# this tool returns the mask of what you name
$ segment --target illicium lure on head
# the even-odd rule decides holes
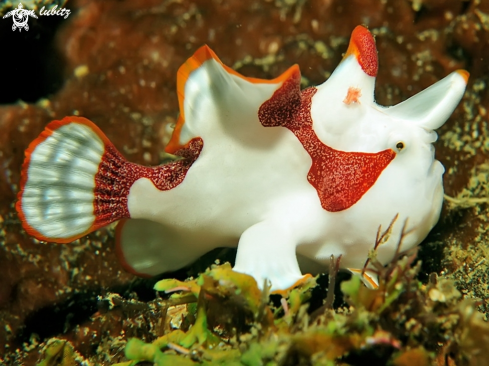
[[[380,107],[374,100],[374,85],[378,66],[376,46],[373,37],[365,27],[359,26],[353,31],[348,49],[341,63],[326,82],[318,86],[300,90],[300,67],[294,66],[272,81],[245,77],[223,64],[208,46],[202,47],[179,68],[177,79],[180,116],[166,151],[182,158],[157,167],[145,167],[126,161],[99,128],[85,118],[69,117],[51,123],[27,149],[17,207],[23,226],[29,234],[41,240],[66,243],[117,220],[117,250],[124,267],[137,274],[152,275],[181,268],[216,246],[239,246],[234,270],[252,275],[261,287],[268,278],[274,290],[284,290],[304,279],[300,266],[327,266],[331,255],[342,256],[341,267],[361,276],[367,285],[377,286],[374,272],[362,268],[375,241],[379,227],[386,229],[398,214],[389,236],[378,248],[378,260],[388,263],[396,252],[404,223],[408,234],[403,237],[401,250],[412,248],[423,240],[439,218],[443,197],[442,176],[445,168],[434,157],[435,130],[446,121],[461,99],[468,79],[467,71],[458,70],[404,102],[392,107]]]

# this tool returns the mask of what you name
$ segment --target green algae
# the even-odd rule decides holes
[[[413,250],[383,268],[372,255],[371,262],[379,275],[379,289],[367,289],[356,275],[340,284],[346,306],[336,309],[320,308],[320,312],[312,312],[308,309],[316,280],[312,279],[301,286],[291,290],[279,301],[271,301],[267,290],[260,292],[253,277],[233,272],[229,264],[214,266],[195,279],[186,281],[164,280],[155,285],[156,289],[169,293],[168,303],[188,301],[188,317],[192,323],[188,330],[176,329],[149,343],[133,338],[126,345],[125,356],[133,362],[116,365],[134,365],[141,361],[153,362],[156,366],[173,365],[300,365],[358,365],[360,360],[398,366],[435,364],[478,365],[485,364],[480,355],[489,342],[489,325],[483,321],[483,315],[476,310],[478,304],[475,300],[464,299],[452,280],[440,278],[435,274],[430,275],[427,285],[416,279],[422,264],[415,261],[417,251]],[[472,338],[476,330],[478,339]],[[223,310],[223,302],[229,310]],[[216,311],[222,314],[216,318]]]
[[[73,366],[77,365],[76,360],[77,356],[73,347],[70,343],[65,340],[57,339],[53,339],[49,342],[48,342],[45,348],[43,358],[36,366]]]

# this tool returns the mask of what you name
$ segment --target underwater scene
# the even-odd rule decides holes
[[[489,1],[485,0],[14,0],[0,2],[1,76],[0,109],[0,365],[80,366],[191,365],[317,365],[470,366],[489,365],[489,124]]]

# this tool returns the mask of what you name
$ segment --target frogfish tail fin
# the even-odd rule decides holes
[[[98,127],[89,120],[79,117],[66,117],[59,121],[53,121],[47,125],[45,129],[29,146],[26,150],[16,208],[24,228],[29,234],[40,240],[62,243],[68,243],[110,223],[125,217],[129,217],[127,206],[127,197],[131,184],[122,173],[127,162]]]

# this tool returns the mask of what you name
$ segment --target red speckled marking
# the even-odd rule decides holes
[[[25,153],[25,158],[22,168],[20,186],[16,208],[24,229],[39,240],[61,243],[68,243],[117,220],[130,217],[127,205],[127,196],[133,183],[138,179],[144,177],[150,179],[159,190],[169,190],[180,184],[184,179],[190,167],[198,157],[203,147],[203,142],[201,138],[194,138],[186,145],[177,150],[174,154],[185,158],[185,159],[157,167],[146,167],[131,163],[125,160],[105,135],[94,123],[83,117],[71,116],[62,119],[53,121],[47,125],[43,132],[30,144]],[[98,171],[94,178],[95,182],[93,209],[94,209],[95,221],[86,231],[75,236],[58,238],[46,237],[29,225],[25,217],[22,205],[22,199],[25,187],[28,180],[28,173],[32,155],[37,147],[44,142],[59,128],[72,123],[83,125],[87,127],[103,141],[105,149]]]
[[[177,75],[177,90],[180,114],[171,138],[168,144],[165,148],[165,151],[172,154],[183,146],[180,143],[180,137],[181,131],[185,123],[185,110],[184,106],[185,102],[185,86],[192,73],[201,67],[207,61],[213,60],[219,64],[227,73],[235,76],[254,84],[275,84],[286,80],[293,71],[299,67],[296,65],[292,66],[291,68],[276,78],[271,80],[246,77],[240,74],[231,68],[223,64],[214,52],[206,45],[204,45],[197,50],[178,70]]]
[[[311,116],[311,109],[312,97],[317,92],[317,88],[310,88],[300,91],[300,73],[297,71],[275,92],[273,96],[260,107],[258,115],[261,123],[264,127],[283,126],[292,131],[312,158],[312,164],[307,177],[308,181],[317,191],[322,207],[326,210],[332,212],[344,210],[352,206],[371,188],[381,173],[393,159],[396,155],[394,151],[389,149],[376,153],[346,152],[336,150],[329,147],[320,141],[313,129],[313,122]]]
[[[175,155],[185,157],[186,159],[155,167],[147,167],[128,162],[116,149],[111,143],[105,145],[105,151],[100,164],[98,172],[95,177],[96,187],[95,186],[94,213],[96,217],[94,228],[102,227],[117,220],[130,217],[129,211],[127,206],[128,196],[131,187],[135,181],[141,178],[145,178],[150,179],[155,186],[160,190],[169,190],[179,185],[184,179],[190,167],[198,157],[203,147],[203,142],[201,138],[193,138],[187,146],[176,151]]]
[[[377,51],[374,38],[367,28],[361,26],[357,26],[352,33],[348,49],[344,57],[347,57],[351,55],[355,55],[364,72],[370,76],[376,77],[378,70],[378,62]]]

